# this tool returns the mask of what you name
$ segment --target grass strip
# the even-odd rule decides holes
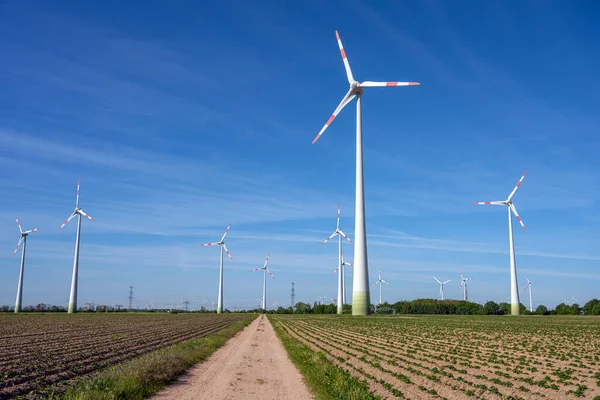
[[[381,397],[374,395],[369,392],[366,384],[339,367],[329,362],[323,353],[314,351],[288,334],[286,330],[282,327],[277,319],[270,317],[269,318],[277,335],[283,344],[291,360],[303,375],[307,384],[308,384],[316,398],[322,400],[337,400],[341,399],[356,400],[380,400]]]
[[[139,357],[112,367],[94,376],[79,382],[62,394],[50,395],[49,399],[74,400],[92,400],[143,399],[161,390],[170,382],[175,380],[195,364],[206,359],[229,339],[253,321],[255,317],[237,321],[217,332],[203,337],[176,344]]]

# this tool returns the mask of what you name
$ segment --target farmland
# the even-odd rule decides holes
[[[241,314],[102,314],[98,315],[80,314],[73,315],[55,314],[12,315],[5,314],[0,316],[0,399],[46,393],[50,390],[60,391],[80,377],[143,354],[194,338],[206,336],[245,318],[252,318]]]
[[[557,399],[580,398],[600,399],[600,319],[593,317],[545,317],[429,316],[356,318],[327,316],[287,316],[273,315],[271,320],[290,336],[316,351],[321,352],[334,364],[366,383],[370,392],[383,398],[444,399]]]

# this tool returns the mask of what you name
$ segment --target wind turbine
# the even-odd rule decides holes
[[[347,304],[346,299],[346,292],[347,294],[346,287],[346,266],[350,266],[353,267],[353,264],[345,261],[342,253],[342,269],[341,269],[343,277],[343,285],[342,289],[343,299],[343,304]],[[337,267],[332,273],[332,275],[341,268]]]
[[[340,205],[338,205],[338,209],[336,230],[325,240],[321,243],[324,244],[330,240],[337,235],[338,237],[338,268],[343,268],[342,249],[342,237],[346,238],[351,244],[352,240],[340,229]],[[343,305],[344,295],[343,291],[344,283],[344,274],[340,273],[338,277],[338,286],[337,309],[337,314],[342,314],[343,310]]]
[[[532,282],[527,278],[527,284],[524,290],[529,292],[530,312],[533,312],[532,301],[532,297],[531,286]]]
[[[266,310],[266,277],[267,271],[273,279],[275,279],[274,275],[271,272],[267,267],[268,262],[270,258],[270,253],[266,256],[266,260],[263,267],[261,268],[257,268],[249,270],[252,272],[260,270],[264,270],[264,275],[263,292],[262,307],[265,312]]]
[[[410,86],[419,85],[419,82],[379,82],[367,81],[360,83],[354,79],[348,60],[339,35],[336,30],[337,41],[340,50],[350,88],[340,103],[312,142],[314,144],[333,121],[340,111],[356,97],[357,101],[356,106],[356,180],[355,203],[355,235],[354,262],[356,266],[354,270],[352,311],[352,315],[368,315],[370,311],[370,291],[368,275],[368,261],[366,235],[366,225],[364,195],[363,154],[362,133],[362,96],[365,88],[381,87]]]
[[[15,215],[16,222],[20,231],[20,237],[13,253],[13,258],[16,253],[21,243],[23,243],[21,261],[19,277],[17,291],[15,307],[14,312],[19,313],[22,307],[22,295],[24,272],[24,268],[27,236],[31,233],[35,232],[39,230],[39,228],[35,228],[30,230],[23,231],[18,219]]]
[[[76,198],[76,204],[75,209],[71,215],[58,229],[60,230],[72,219],[76,216],[78,217],[77,233],[72,277],[72,282],[68,309],[68,313],[75,313],[77,310],[77,301],[78,279],[78,270],[79,254],[80,244],[81,222],[81,217],[83,216],[93,221],[92,217],[84,212],[79,206],[80,188],[80,182],[78,179]]]
[[[511,315],[520,315],[519,304],[519,297],[516,266],[512,220],[512,212],[514,214],[524,230],[527,230],[512,201],[513,197],[520,186],[527,172],[524,173],[506,200],[502,201],[474,202],[474,204],[496,205],[507,206],[508,214],[509,239],[510,261],[511,293]]]
[[[444,292],[443,290],[444,284],[451,282],[451,280],[448,280],[443,282],[439,281],[435,276],[434,278],[440,285],[440,289],[439,293],[441,294],[441,300],[444,300]]]
[[[209,246],[218,245],[220,246],[220,261],[219,284],[217,312],[218,314],[222,313],[223,307],[223,252],[224,250],[232,261],[232,257],[226,246],[224,241],[227,234],[231,226],[231,222],[227,227],[220,241],[211,243],[201,244],[201,246],[205,247]]]
[[[461,271],[459,269],[459,274],[461,278],[461,283],[459,286],[459,291],[464,284],[464,286],[463,300],[466,301],[467,301],[468,298],[467,293],[467,281],[471,280],[471,278],[466,278],[463,276]]]
[[[376,286],[377,284],[381,284],[380,287],[380,296],[379,303],[381,306],[382,302],[382,284],[384,283],[389,285],[389,283],[381,278],[381,273],[379,269],[378,272],[378,279],[376,283],[372,286]]]

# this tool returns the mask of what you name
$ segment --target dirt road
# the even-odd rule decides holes
[[[186,375],[163,391],[154,396],[153,400],[174,400],[201,399],[220,400],[265,399],[308,400],[313,398],[303,381],[301,375],[289,359],[286,352],[266,317],[261,315],[242,331],[232,338],[206,361],[196,366]]]

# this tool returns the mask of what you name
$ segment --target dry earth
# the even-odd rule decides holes
[[[301,375],[289,359],[285,350],[266,317],[261,315],[242,331],[228,341],[225,346],[216,351],[206,362],[200,364],[175,383],[152,398],[158,400],[209,399],[213,400],[260,399],[271,399],[308,400],[313,398],[303,381]]]

